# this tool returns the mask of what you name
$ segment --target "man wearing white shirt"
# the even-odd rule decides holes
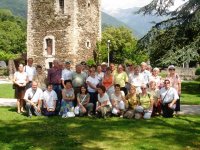
[[[179,100],[179,97],[177,91],[172,87],[170,87],[170,82],[167,78],[164,82],[164,86],[165,87],[161,88],[160,93],[160,97],[162,105],[163,117],[168,117],[166,118],[173,117],[173,112],[174,114],[175,105],[178,98]]]
[[[142,74],[140,74],[140,68],[141,67],[137,66],[134,68],[134,72],[129,73],[129,82],[130,84],[135,86],[136,88],[136,93],[138,94],[142,92],[141,89],[142,84],[144,84],[144,78]]]
[[[32,83],[32,87],[26,90],[25,94],[24,99],[26,102],[26,108],[28,115],[28,117],[32,117],[32,116],[33,111],[36,116],[40,116],[41,114],[41,101],[43,98],[43,92],[40,88],[36,87],[38,86],[37,82],[33,81]]]
[[[26,72],[27,73],[29,82],[28,82],[26,87],[27,89],[31,87],[33,76],[36,75],[36,69],[33,65],[33,58],[28,58],[27,63],[27,64],[24,68],[24,72]]]
[[[53,90],[53,86],[54,85],[50,84],[47,86],[47,90],[44,91],[43,96],[43,114],[46,116],[51,116],[55,115],[56,103],[56,102],[58,99],[56,92]]]
[[[62,71],[61,78],[62,86],[64,89],[65,85],[64,81],[68,80],[72,80],[72,74],[73,72],[71,70],[71,65],[69,61],[65,62],[65,67]]]
[[[151,72],[147,70],[147,64],[144,62],[142,62],[141,65],[141,74],[142,74],[144,78],[144,82],[147,86],[148,85],[150,80]]]

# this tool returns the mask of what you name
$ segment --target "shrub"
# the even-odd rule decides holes
[[[195,74],[196,75],[200,75],[200,67],[196,69]]]
[[[9,75],[8,70],[7,68],[0,68],[0,76],[8,76]]]
[[[87,65],[91,67],[91,66],[96,65],[95,61],[93,59],[89,59],[86,63]]]

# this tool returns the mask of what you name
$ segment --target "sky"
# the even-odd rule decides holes
[[[115,10],[119,8],[124,9],[135,7],[141,7],[146,5],[152,1],[153,0],[102,0],[102,8],[104,11],[108,11]],[[175,8],[180,5],[184,3],[183,0],[175,0]]]

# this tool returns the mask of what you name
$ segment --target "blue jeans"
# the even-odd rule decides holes
[[[60,111],[60,115],[67,114],[67,112],[70,112],[72,108],[73,106],[74,108],[73,101],[70,101],[62,100],[61,105]]]
[[[56,113],[57,115],[60,110],[62,97],[61,90],[61,85],[59,84],[53,84],[53,90],[56,92],[58,99],[56,102],[56,111],[55,109]]]

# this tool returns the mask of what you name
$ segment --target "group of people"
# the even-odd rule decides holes
[[[34,112],[35,115],[44,115],[46,116],[59,115],[63,118],[79,116],[90,116],[105,117],[113,115],[125,118],[137,118],[135,119],[143,118],[147,119],[157,115],[162,115],[165,117],[172,117],[175,111],[177,114],[180,110],[181,79],[176,72],[174,66],[170,65],[168,68],[168,74],[166,78],[161,78],[159,75],[159,68],[153,68],[153,69],[144,62],[139,65],[128,64],[126,67],[122,64],[116,65],[110,62],[109,67],[105,62],[97,66],[92,66],[88,67],[86,63],[83,61],[75,66],[75,70],[72,70],[71,66],[71,62],[68,61],[64,63],[54,60],[53,63],[53,67],[49,69],[46,74],[41,65],[33,66],[33,58],[28,58],[27,65],[19,64],[18,70],[14,75],[13,83],[15,90],[15,95],[17,99],[17,112],[20,113],[24,112],[26,107],[26,113],[30,118]]]

